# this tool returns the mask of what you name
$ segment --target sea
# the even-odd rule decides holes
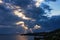
[[[13,35],[9,34],[11,35],[7,34],[0,34],[0,40],[34,40],[34,37],[32,36],[25,36],[17,35]]]

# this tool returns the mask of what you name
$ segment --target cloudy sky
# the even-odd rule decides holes
[[[60,0],[58,0],[54,3],[51,2],[49,5],[52,7],[50,8],[54,8],[53,9],[50,16],[56,15],[60,15],[60,7],[59,3],[60,5]]]
[[[59,3],[60,5],[60,0],[0,0],[0,25],[3,25],[0,27],[1,28],[1,27],[4,28],[5,28],[6,25],[7,27],[10,26],[15,26],[20,33],[21,31],[21,30],[25,32],[23,33],[32,32],[39,32],[46,31],[50,31],[60,28],[60,18],[59,20],[60,14],[60,7]],[[2,29],[0,29],[2,30],[4,29]],[[4,26],[5,27],[3,27],[3,26]],[[9,28],[9,30],[10,30],[10,29]]]

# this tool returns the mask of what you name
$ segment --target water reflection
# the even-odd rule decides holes
[[[15,35],[7,35],[9,34],[5,35],[1,34],[3,35],[0,35],[0,40],[33,40],[32,36],[27,36]]]
[[[28,36],[23,36],[17,35],[16,38],[18,40],[28,40],[27,37]]]

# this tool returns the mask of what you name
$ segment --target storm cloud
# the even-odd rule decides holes
[[[54,24],[55,25],[53,22],[54,20],[56,24],[57,26],[57,22],[56,21],[60,19],[58,18],[59,19],[55,18],[56,19],[55,21],[53,17],[51,18],[48,17],[43,14],[47,14],[46,11],[47,10],[49,12],[53,11],[52,10],[52,8],[48,5],[44,3],[45,2],[52,2],[50,1],[55,2],[57,0],[44,0],[44,2],[41,3],[41,6],[40,4],[38,8],[35,4],[36,4],[36,1],[30,0],[2,0],[3,2],[4,3],[0,4],[0,24],[4,24],[9,25],[7,24],[11,25],[9,24],[14,25],[16,25],[17,22],[23,21],[25,24],[26,26],[27,24],[28,30],[30,28],[34,28],[35,25],[42,26],[43,30],[45,28],[46,27],[49,31],[50,26],[51,28]],[[39,30],[40,30],[40,29],[39,28]],[[43,28],[43,27],[44,27],[44,28]],[[48,27],[48,28],[47,28],[47,27]]]

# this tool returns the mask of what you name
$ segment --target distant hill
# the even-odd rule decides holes
[[[45,32],[33,33],[21,34],[22,35],[33,36],[39,36],[43,35],[41,36],[46,35],[60,35],[60,29],[56,29],[56,30],[49,32]]]
[[[34,40],[41,40],[39,39],[48,40],[60,40],[60,29],[56,29],[56,30],[49,32],[44,32],[36,33],[32,33],[22,34],[20,35],[30,36],[34,36]],[[37,38],[37,36],[38,36],[38,37]]]

